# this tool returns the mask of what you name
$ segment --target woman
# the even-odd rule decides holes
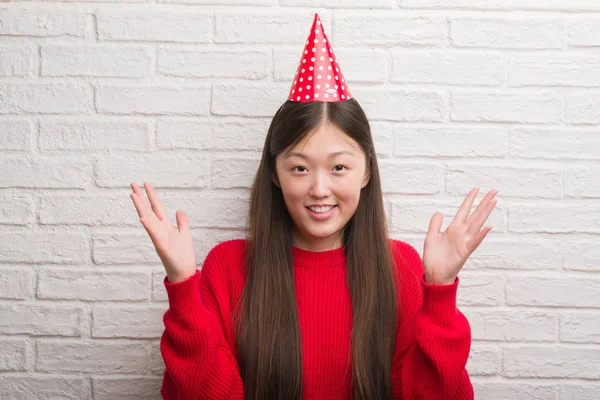
[[[251,193],[247,239],[222,242],[210,251],[200,272],[196,268],[196,256],[186,214],[177,210],[175,228],[150,184],[144,184],[150,203],[135,183],[131,197],[166,269],[165,285],[170,307],[164,316],[165,330],[160,344],[166,367],[161,393],[164,399],[473,399],[473,389],[465,367],[470,349],[470,328],[465,316],[456,309],[457,273],[492,228],[483,226],[495,204],[496,190],[489,191],[473,213],[469,214],[478,190],[470,191],[449,227],[441,234],[442,213],[433,214],[425,242],[422,261],[410,244],[388,238],[377,159],[367,117],[349,91],[330,47],[325,46],[337,84],[319,87],[320,71],[328,57],[310,57],[326,39],[317,15],[288,100],[277,111],[270,126]]]

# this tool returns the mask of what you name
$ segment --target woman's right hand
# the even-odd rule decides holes
[[[151,185],[145,182],[144,187],[148,196],[150,204],[145,200],[144,193],[138,185],[134,183],[130,185],[133,191],[130,196],[133,201],[142,224],[148,233],[163,264],[170,284],[186,280],[196,272],[197,258],[192,236],[189,228],[188,219],[184,211],[180,210],[176,211],[177,228],[167,217],[165,209]]]

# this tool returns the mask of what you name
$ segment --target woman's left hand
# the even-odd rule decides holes
[[[470,191],[464,200],[455,217],[444,232],[440,234],[443,218],[442,213],[437,212],[432,216],[424,245],[423,260],[426,282],[432,284],[452,284],[468,258],[477,248],[491,229],[491,226],[482,227],[497,202],[495,197],[498,192],[494,190],[489,191],[471,215],[469,214],[479,189],[475,188]]]

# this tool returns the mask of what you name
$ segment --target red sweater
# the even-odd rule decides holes
[[[237,363],[232,311],[244,287],[244,240],[232,240],[217,245],[208,254],[202,268],[186,281],[174,283],[165,282],[170,307],[164,316],[165,329],[161,342],[161,352],[166,366],[161,393],[165,400],[212,399],[244,399],[244,389]],[[401,273],[400,305],[392,372],[393,399],[464,399],[474,399],[473,389],[465,367],[469,355],[471,339],[469,322],[456,306],[458,279],[451,285],[431,285],[424,282],[422,261],[416,250],[406,243],[393,240],[396,263]],[[302,341],[303,391],[304,399],[318,400],[351,399],[351,370],[347,356],[350,350],[352,313],[350,296],[346,281],[345,254],[343,248],[322,252],[313,252],[294,247],[293,254],[298,313]]]

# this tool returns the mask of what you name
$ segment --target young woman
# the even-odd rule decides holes
[[[290,96],[274,116],[266,138],[262,157],[251,191],[247,238],[220,243],[208,253],[200,273],[196,268],[196,256],[186,214],[178,209],[174,227],[151,185],[144,183],[149,204],[139,186],[132,183],[132,198],[141,221],[154,244],[166,270],[165,284],[170,306],[165,315],[161,351],[166,367],[162,389],[163,399],[173,399],[474,399],[473,390],[466,368],[471,339],[468,321],[455,306],[459,271],[492,227],[483,227],[496,202],[493,189],[470,214],[478,189],[469,192],[450,225],[441,233],[442,213],[433,214],[424,245],[423,258],[407,243],[388,238],[377,159],[368,121],[358,102],[339,84],[334,97],[332,91],[311,92],[298,99],[300,79],[309,68],[301,62]],[[309,54],[315,33],[323,35],[317,15],[306,47]],[[316,86],[318,64],[312,64]]]

